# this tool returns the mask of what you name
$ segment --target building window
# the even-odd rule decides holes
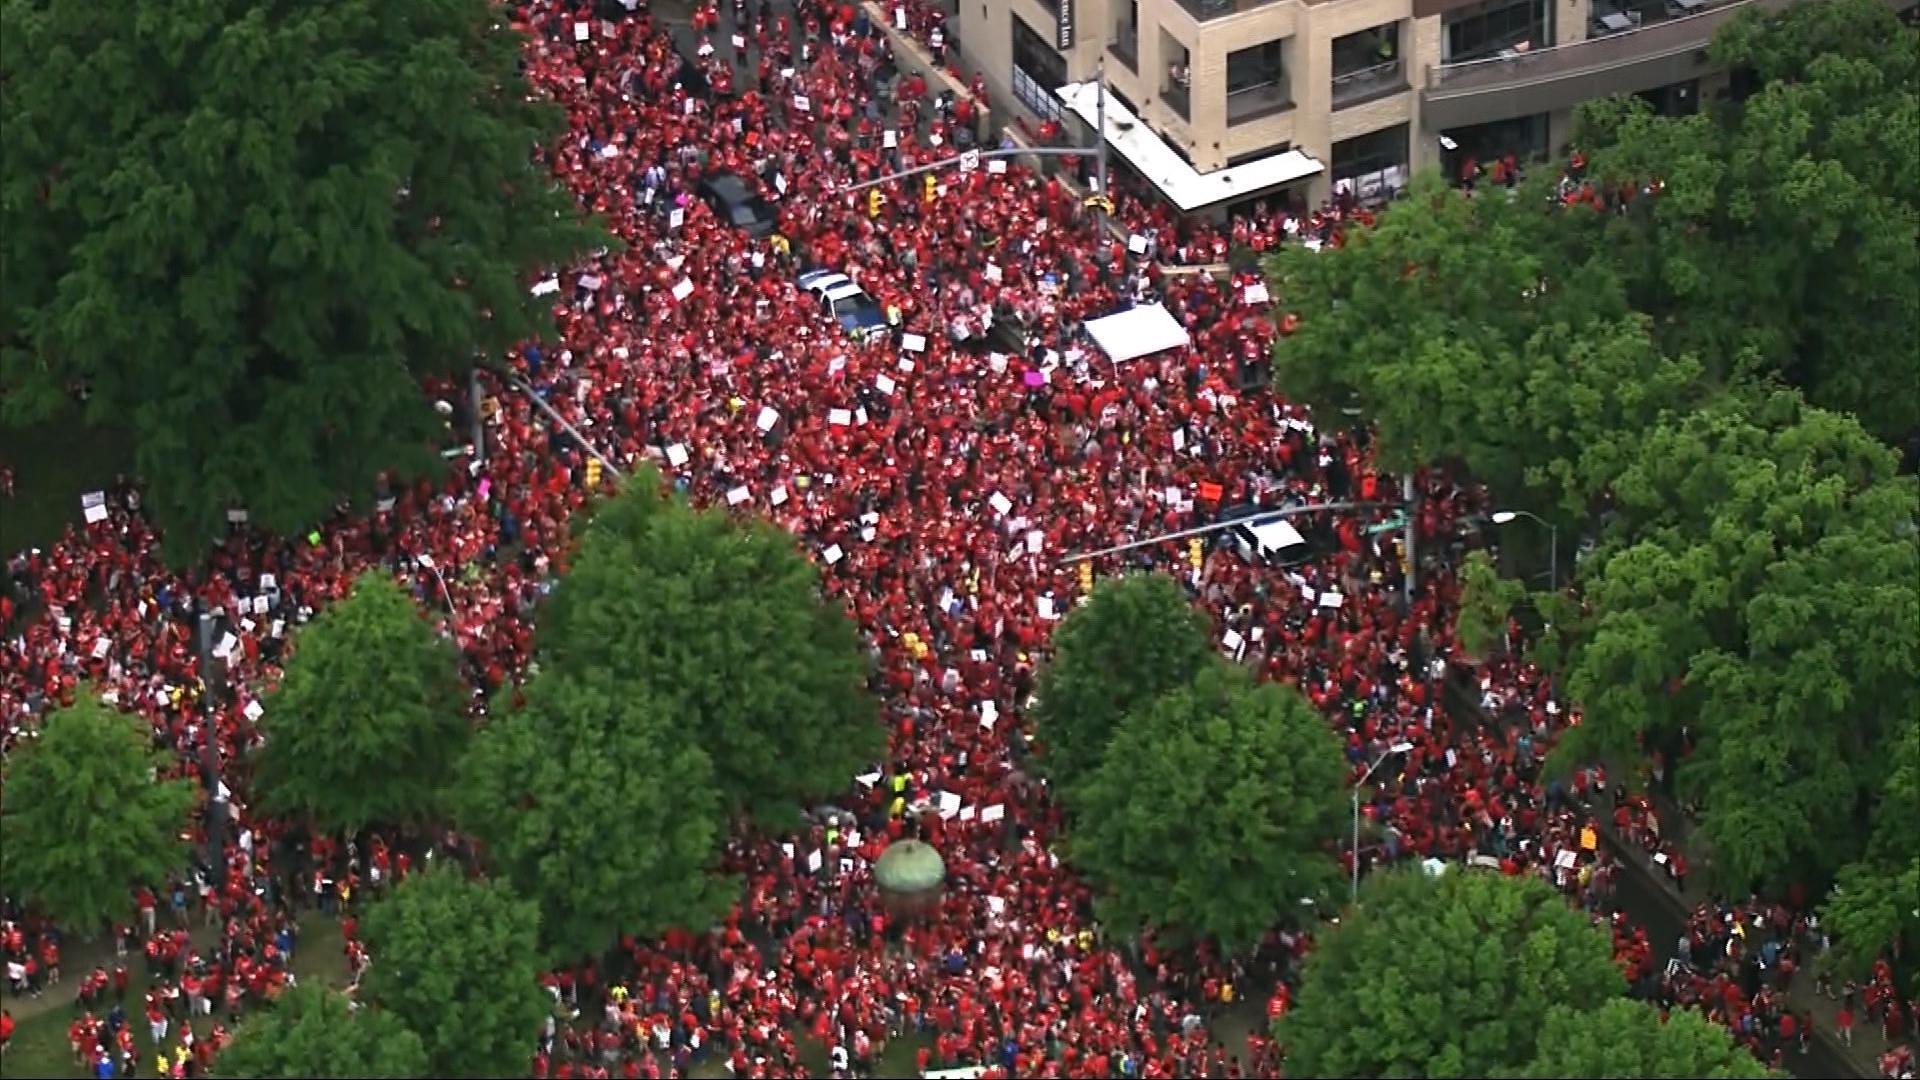
[[[1368,101],[1406,88],[1404,68],[1400,55],[1397,23],[1387,23],[1335,39],[1332,43],[1332,71],[1331,98],[1335,109]]]
[[[1363,203],[1384,202],[1407,184],[1410,137],[1408,124],[1401,124],[1335,143],[1331,151],[1330,174],[1335,191],[1351,195]]]
[[[1284,59],[1285,40],[1276,39],[1233,51],[1228,56],[1226,83],[1226,112],[1229,125],[1244,122],[1291,108],[1292,102]]]
[[[1485,0],[1481,3],[1444,16],[1443,63],[1456,63],[1495,56],[1509,50],[1522,51],[1547,47],[1552,44],[1547,0]]]
[[[1053,91],[1068,82],[1066,61],[1052,46],[1050,42],[1028,26],[1016,11],[1010,16],[1013,67],[1012,86],[1016,99],[1041,118],[1060,122],[1062,115],[1062,105]]]

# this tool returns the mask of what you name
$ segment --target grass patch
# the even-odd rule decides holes
[[[85,493],[106,488],[118,474],[132,472],[133,449],[131,432],[125,428],[89,427],[80,422],[78,407],[52,421],[24,429],[0,429],[0,465],[13,469],[16,493],[10,499],[0,495],[0,555],[8,556],[26,548],[50,546],[62,533],[67,524],[81,522],[80,497]]]
[[[78,980],[91,970],[93,953],[85,952],[85,967],[79,949],[63,965],[63,972],[70,980],[50,989],[41,1001],[8,999],[8,1007],[14,1010],[18,1024],[4,1058],[0,1058],[0,1077],[83,1078],[93,1075],[74,1064],[67,1040],[67,1028],[81,1013],[74,999]],[[317,981],[339,989],[347,984],[347,971],[339,922],[323,916],[310,916],[301,921],[301,933],[290,968],[303,985]],[[151,1076],[156,1049],[148,1039],[147,1026],[140,1005],[149,984],[143,959],[130,955],[128,967],[131,976],[125,1007],[139,1053],[137,1075]],[[59,1003],[39,1014],[20,1018],[21,1006],[36,1005],[55,999]],[[197,1038],[210,1033],[212,1022],[201,1018],[194,1025]],[[180,1042],[171,1037],[169,1049]]]

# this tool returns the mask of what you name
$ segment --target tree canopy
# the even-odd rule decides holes
[[[1058,784],[1070,785],[1094,773],[1123,718],[1166,692],[1189,684],[1214,658],[1209,624],[1175,580],[1163,574],[1137,573],[1098,582],[1086,603],[1071,610],[1052,636],[1053,656],[1040,670],[1034,722],[1048,772]]]
[[[1676,1009],[1664,1018],[1653,1006],[1619,997],[1594,1008],[1584,1010],[1555,1005],[1548,1013],[1537,1041],[1538,1054],[1519,1076],[1541,1080],[1559,1080],[1570,1077],[1631,1077],[1649,1080],[1762,1080],[1775,1075],[1746,1050],[1733,1042],[1726,1028],[1692,1009]]]
[[[135,884],[157,885],[185,865],[186,845],[183,837],[196,796],[191,780],[157,778],[170,760],[152,747],[146,724],[103,703],[84,686],[72,706],[50,712],[37,738],[23,739],[7,757],[3,782],[4,807],[0,809],[0,878],[9,893],[23,897],[68,928],[89,934],[111,919],[128,917]]]
[[[182,4],[152,0],[117,6],[8,0],[0,8],[0,67],[7,146],[0,178],[0,385],[6,423],[25,424],[54,413],[75,384],[84,384],[89,418],[130,427],[150,510],[179,556],[222,534],[230,507],[283,534],[304,530],[346,497],[369,496],[381,470],[421,473],[435,466],[442,425],[419,387],[423,376],[463,373],[477,356],[537,335],[545,314],[524,283],[528,272],[608,242],[531,158],[534,147],[561,128],[558,109],[532,100],[517,67],[522,40],[485,0],[415,3],[363,0],[293,5],[227,0]]]
[[[1344,767],[1340,746],[1322,718],[1295,689],[1256,681],[1243,669],[1214,658],[1190,684],[1138,705],[1123,719],[1099,768],[1067,793],[1075,821],[1067,853],[1099,889],[1096,909],[1107,928],[1127,933],[1150,927],[1168,937],[1210,938],[1233,950],[1252,947],[1271,926],[1301,917],[1304,900],[1320,900],[1339,879],[1338,866],[1323,845],[1341,832]]]
[[[1291,1075],[1322,1077],[1420,1076],[1442,1078],[1511,1074],[1533,1060],[1547,1013],[1557,1005],[1585,1011],[1621,994],[1626,983],[1612,961],[1609,939],[1542,880],[1454,869],[1438,878],[1400,871],[1376,874],[1363,886],[1362,904],[1320,939],[1307,964],[1293,1008],[1275,1024]]]
[[[1376,427],[1381,465],[1405,469],[1440,461],[1459,461],[1506,499],[1561,518],[1581,516],[1630,453],[1637,433],[1700,396],[1706,381],[1700,362],[1661,354],[1646,319],[1631,312],[1616,270],[1600,255],[1579,252],[1556,237],[1562,215],[1539,182],[1526,185],[1519,198],[1462,198],[1428,173],[1370,229],[1351,233],[1343,247],[1319,252],[1284,246],[1267,267],[1280,305],[1303,316],[1297,331],[1274,345],[1274,385],[1330,415],[1356,405]]]
[[[432,1075],[471,1077],[523,1076],[551,1001],[538,981],[538,914],[533,904],[517,898],[507,885],[466,880],[456,868],[442,866],[407,877],[367,910],[361,933],[373,960],[362,981],[361,1000],[390,1014],[420,1038]]]
[[[1920,818],[1920,725],[1909,720],[1890,753],[1890,771],[1880,791],[1865,855],[1841,870],[1824,910],[1826,929],[1838,940],[1832,958],[1843,968],[1859,975],[1890,945],[1906,945],[1892,950],[1898,956],[1920,943],[1920,830],[1913,826]]]
[[[1681,790],[1702,804],[1701,827],[1715,847],[1714,870],[1736,892],[1788,869],[1827,874],[1860,853],[1867,805],[1884,779],[1893,742],[1920,710],[1920,550],[1912,536],[1920,505],[1914,478],[1895,475],[1895,455],[1851,419],[1806,406],[1790,392],[1747,406],[1729,402],[1653,432],[1614,487],[1615,514],[1609,540],[1583,566],[1585,593],[1595,612],[1571,656],[1570,691],[1587,713],[1557,751],[1563,761],[1609,751],[1656,750],[1675,760]]]
[[[257,773],[262,803],[277,812],[306,815],[318,829],[352,831],[374,823],[402,824],[428,820],[441,813],[453,766],[471,731],[466,712],[469,695],[453,645],[434,631],[414,601],[390,576],[370,571],[355,582],[349,596],[327,607],[297,635],[281,683],[266,695],[260,725],[267,742],[258,754]]]
[[[713,874],[726,824],[712,764],[683,719],[644,694],[614,693],[604,684],[549,671],[528,684],[526,705],[492,721],[478,736],[461,771],[460,822],[484,841],[490,862],[541,908],[541,938],[555,961],[568,964],[604,953],[624,932],[648,939],[674,927],[702,931],[725,912],[735,896],[734,884]]]
[[[1751,10],[1724,29],[1709,48],[1716,64],[1749,70],[1761,86],[1750,96],[1686,117],[1659,117],[1633,96],[1584,107],[1574,141],[1588,151],[1595,179],[1612,187],[1660,182],[1660,192],[1625,216],[1570,214],[1572,224],[1591,230],[1593,243],[1613,252],[1636,308],[1655,316],[1667,349],[1723,358],[1734,374],[1780,377],[1823,407],[1857,414],[1868,430],[1897,441],[1920,429],[1920,379],[1913,377],[1920,341],[1920,205],[1908,164],[1920,158],[1920,35],[1877,0],[1836,0],[1764,14]]]
[[[885,737],[864,684],[869,665],[845,608],[823,598],[818,573],[788,534],[761,521],[736,521],[719,511],[694,511],[677,497],[662,497],[658,474],[649,468],[627,480],[622,491],[601,508],[585,532],[579,554],[542,609],[536,641],[543,670],[607,680],[609,693],[642,696],[697,736],[712,763],[726,806],[751,809],[761,821],[786,825],[803,800],[838,792],[884,753]]]
[[[274,1080],[384,1078],[398,1080],[429,1075],[426,1053],[418,1037],[391,1014],[375,1009],[357,1009],[345,995],[320,987],[302,986],[286,991],[269,1007],[248,1017],[218,1058],[218,1073],[225,1076]]]

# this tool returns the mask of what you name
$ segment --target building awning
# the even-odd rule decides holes
[[[1113,149],[1153,184],[1181,211],[1189,212],[1229,200],[1250,197],[1323,171],[1323,163],[1300,151],[1290,150],[1208,173],[1198,173],[1114,95],[1109,92],[1105,105],[1106,139]],[[1091,127],[1097,126],[1099,112],[1097,83],[1087,82],[1066,84],[1055,91],[1066,107]]]
[[[1120,313],[1089,321],[1084,325],[1097,344],[1116,364],[1169,349],[1184,347],[1190,343],[1190,335],[1163,305],[1156,303],[1136,306]]]

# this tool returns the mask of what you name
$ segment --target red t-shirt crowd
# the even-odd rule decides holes
[[[1078,593],[1061,555],[1203,522],[1225,505],[1384,496],[1399,485],[1374,473],[1364,435],[1318,430],[1307,411],[1244,383],[1278,333],[1267,304],[1247,301],[1248,277],[1170,276],[1088,222],[1073,192],[1020,166],[944,176],[933,198],[902,185],[877,209],[839,186],[953,152],[957,130],[879,88],[891,66],[883,36],[855,33],[856,11],[804,2],[787,18],[749,18],[696,57],[718,94],[690,96],[668,31],[643,13],[606,22],[588,5],[538,1],[513,8],[533,86],[565,106],[570,128],[541,159],[626,245],[529,284],[553,302],[557,339],[510,358],[539,396],[626,468],[651,459],[694,501],[766,516],[794,532],[867,636],[881,667],[891,748],[833,817],[798,835],[733,841],[725,860],[747,883],[736,912],[716,931],[621,943],[604,964],[549,973],[548,989],[580,1011],[527,1037],[534,1075],[664,1077],[717,1058],[737,1077],[802,1076],[805,1037],[825,1045],[830,1070],[872,1069],[889,1040],[914,1033],[921,1069],[981,1064],[991,1077],[1278,1076],[1278,1049],[1256,1032],[1230,1048],[1210,1038],[1208,1022],[1253,993],[1280,1013],[1311,936],[1275,932],[1252,959],[1132,949],[1097,936],[1086,890],[1052,852],[1059,811],[1022,770],[1021,719],[1049,633]],[[195,694],[194,602],[220,610],[226,683],[211,714],[227,812],[223,864],[141,894],[117,936],[127,958],[77,977],[83,1012],[71,1032],[77,1062],[132,1061],[135,1010],[186,1076],[204,1068],[226,1034],[188,1046],[192,1014],[233,1017],[287,985],[295,915],[312,904],[342,914],[352,969],[373,961],[352,934],[355,904],[408,872],[421,852],[461,855],[458,837],[385,836],[354,850],[253,814],[241,761],[292,631],[372,566],[403,576],[459,644],[476,687],[475,711],[509,707],[530,654],[533,605],[566,562],[567,520],[586,502],[584,454],[516,390],[493,385],[485,455],[440,483],[387,489],[371,513],[342,513],[310,538],[272,539],[242,526],[197,572],[165,570],[131,484],[108,492],[108,516],[10,564],[45,610],[0,651],[0,735],[13,742],[90,679],[179,753],[179,774],[197,776],[205,719]],[[1612,925],[1623,969],[1664,1003],[1703,1003],[1767,1055],[1796,1037],[1769,988],[1744,989],[1716,956],[1739,913],[1702,912],[1694,983],[1651,970],[1645,937],[1612,913],[1614,865],[1586,828],[1602,773],[1547,786],[1538,765],[1570,715],[1536,671],[1506,661],[1480,670],[1483,703],[1502,723],[1452,716],[1437,701],[1453,653],[1454,557],[1481,494],[1421,473],[1419,586],[1404,606],[1402,561],[1366,518],[1296,519],[1316,554],[1285,568],[1254,565],[1222,546],[1193,564],[1181,543],[1101,561],[1099,574],[1151,566],[1185,581],[1233,658],[1306,693],[1345,740],[1354,777],[1397,740],[1414,744],[1364,809],[1380,838],[1342,860],[1447,860],[1547,878]],[[1206,262],[1232,242],[1338,241],[1365,212],[1332,206],[1308,218],[1278,212],[1196,235],[1121,192],[1118,217],[1166,253]],[[900,919],[880,903],[869,869],[890,838],[923,837],[945,856],[950,886],[925,918]],[[1193,344],[1115,367],[1086,342],[1081,323],[1152,295],[1189,328]],[[843,269],[897,317],[896,330],[853,341],[792,283],[799,268]],[[691,193],[717,170],[760,179],[781,220],[771,242],[728,227]],[[0,929],[0,945],[33,989],[58,970],[58,934],[15,913]],[[120,1000],[139,949],[158,978],[145,1004]],[[184,931],[197,919],[221,928],[218,946],[200,955]],[[1792,949],[1806,930],[1789,918],[1775,928]],[[444,574],[448,612],[421,554]],[[1747,913],[1742,942],[1768,922]]]

